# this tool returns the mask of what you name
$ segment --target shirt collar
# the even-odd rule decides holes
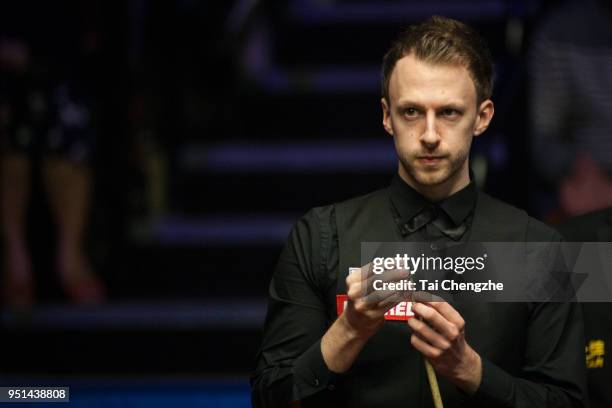
[[[475,206],[477,197],[477,190],[474,182],[472,180],[466,187],[441,201],[436,203],[431,202],[405,182],[400,176],[396,174],[391,182],[390,191],[391,202],[399,218],[397,221],[403,224],[410,220],[428,206],[435,205],[443,210],[451,219],[456,226],[461,225],[473,210]]]

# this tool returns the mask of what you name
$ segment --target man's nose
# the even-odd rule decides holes
[[[436,128],[436,116],[435,112],[428,111],[426,115],[425,122],[425,128],[423,133],[420,139],[427,147],[435,147],[440,141],[440,136]]]

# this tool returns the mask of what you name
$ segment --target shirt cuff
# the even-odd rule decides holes
[[[482,376],[480,385],[475,394],[472,395],[473,402],[482,404],[482,406],[487,406],[492,405],[504,407],[512,407],[514,388],[514,377],[509,374],[488,360],[481,357],[482,367]]]
[[[294,361],[293,369],[294,383],[293,396],[295,400],[301,400],[309,396],[324,390],[334,391],[336,387],[337,374],[329,370],[323,358],[321,348],[321,340],[319,340]]]

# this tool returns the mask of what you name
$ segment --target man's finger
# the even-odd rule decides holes
[[[408,320],[407,322],[414,332],[420,336],[424,340],[431,345],[435,347],[443,350],[447,350],[450,346],[450,342],[448,340],[425,323],[417,319],[413,318]]]
[[[408,290],[390,289],[386,285],[390,283],[397,283],[409,278],[410,274],[407,270],[399,269],[393,269],[384,272],[383,274],[377,275],[375,274],[369,277],[362,288],[364,291],[364,296],[368,296],[377,292],[403,292],[408,293]],[[381,281],[376,283],[376,288],[374,284],[377,281]],[[407,295],[403,297],[407,299]],[[375,294],[373,298],[377,297]]]
[[[368,287],[372,287],[374,281],[379,280],[383,282],[398,282],[402,280],[410,278],[410,273],[408,269],[391,269],[387,270],[381,274],[371,274],[367,279],[367,283]]]
[[[457,326],[447,320],[434,308],[422,303],[414,303],[412,309],[415,314],[420,317],[432,328],[450,341],[454,341],[459,336],[460,332]]]
[[[405,291],[395,290],[377,290],[366,294],[363,299],[368,302],[377,304],[383,302],[392,302],[396,304],[402,301],[406,301],[410,298],[409,294]]]
[[[415,302],[427,303],[430,302],[446,302],[444,301],[446,300],[439,296],[429,292],[421,291],[416,291],[413,293],[412,300]]]
[[[360,280],[364,281],[371,277],[373,274],[374,276],[373,269],[373,264],[374,263],[370,262],[365,265],[364,265],[354,272],[358,274]]]
[[[423,302],[427,305],[433,308],[439,312],[444,318],[455,325],[461,330],[463,330],[464,320],[458,311],[454,308],[447,302]]]
[[[432,359],[438,358],[442,354],[442,350],[432,346],[425,341],[421,338],[415,333],[411,337],[411,344],[422,354],[427,358]]]

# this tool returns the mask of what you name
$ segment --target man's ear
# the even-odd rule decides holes
[[[477,117],[475,122],[474,131],[473,130],[474,136],[478,136],[485,132],[492,120],[494,113],[494,104],[490,99],[486,99],[488,100],[483,101],[478,108]]]
[[[394,135],[392,125],[391,127],[391,122],[390,107],[387,102],[385,98],[383,98],[385,97],[381,98],[381,104],[383,116],[383,121],[382,123],[384,128],[387,132],[388,133],[393,136]]]

